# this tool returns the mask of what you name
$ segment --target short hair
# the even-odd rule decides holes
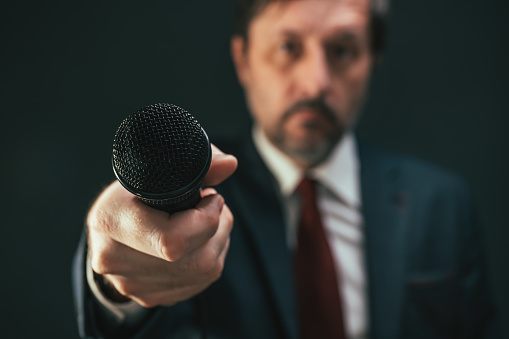
[[[370,0],[370,39],[371,49],[374,55],[378,56],[381,55],[385,47],[387,30],[389,6],[391,0]],[[234,29],[234,34],[239,35],[245,40],[247,40],[248,34],[248,29],[251,22],[266,6],[275,1],[292,1],[290,0],[237,0],[237,4],[235,16]]]

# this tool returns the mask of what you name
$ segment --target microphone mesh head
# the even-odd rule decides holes
[[[144,198],[164,199],[180,195],[200,186],[210,164],[211,152],[208,137],[196,119],[190,114],[178,106],[163,103],[144,107],[127,117],[122,123],[118,129],[114,140],[112,161],[115,174],[124,187],[133,193]]]

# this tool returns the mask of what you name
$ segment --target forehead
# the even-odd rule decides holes
[[[267,34],[276,34],[287,31],[308,34],[320,34],[343,28],[347,28],[367,31],[370,12],[370,0],[294,0],[292,1],[274,1],[267,5],[253,20],[249,28],[249,35],[254,31]]]

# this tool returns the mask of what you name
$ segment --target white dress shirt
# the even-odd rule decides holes
[[[345,329],[348,339],[368,339],[367,284],[363,252],[364,242],[362,224],[359,169],[359,164],[355,139],[350,133],[346,134],[334,149],[328,159],[323,163],[305,173],[291,159],[272,144],[261,130],[255,126],[253,130],[253,137],[255,146],[269,169],[275,177],[283,199],[282,203],[287,220],[287,240],[289,248],[295,248],[298,221],[300,208],[300,199],[296,190],[297,186],[305,175],[317,181],[317,203],[322,217],[322,221],[333,257],[338,278],[338,287],[342,301]]]

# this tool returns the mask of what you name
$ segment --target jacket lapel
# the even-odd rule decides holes
[[[370,317],[370,338],[397,338],[402,309],[404,285],[405,257],[405,223],[408,212],[409,198],[401,188],[400,169],[395,157],[384,155],[360,143],[359,149],[361,168],[361,182],[365,235],[365,247],[367,271]]]
[[[361,167],[361,190],[363,206],[365,237],[365,245],[368,285],[370,332],[370,338],[397,338],[403,300],[405,263],[405,224],[408,213],[409,198],[401,188],[400,169],[395,157],[384,155],[363,144],[359,144],[359,152]],[[233,196],[244,197],[237,202],[243,217],[242,221],[253,240],[253,245],[259,256],[272,296],[288,337],[297,339],[297,328],[295,306],[295,292],[293,282],[293,265],[291,254],[286,245],[285,223],[281,208],[281,202],[272,176],[257,153],[249,137],[238,154],[239,160],[239,168],[236,174],[245,185]]]
[[[245,138],[250,140],[245,142],[242,150],[238,153],[239,161],[239,167],[236,174],[242,182],[242,191],[238,191],[234,196],[243,196],[236,202],[242,211],[239,215],[243,218],[240,222],[246,225],[246,229],[250,234],[255,249],[261,261],[261,266],[267,278],[268,285],[277,309],[281,317],[288,338],[297,338],[297,330],[295,306],[295,295],[293,281],[293,263],[290,252],[287,246],[286,237],[285,222],[281,208],[281,201],[275,187],[275,180],[257,153],[250,138]]]

